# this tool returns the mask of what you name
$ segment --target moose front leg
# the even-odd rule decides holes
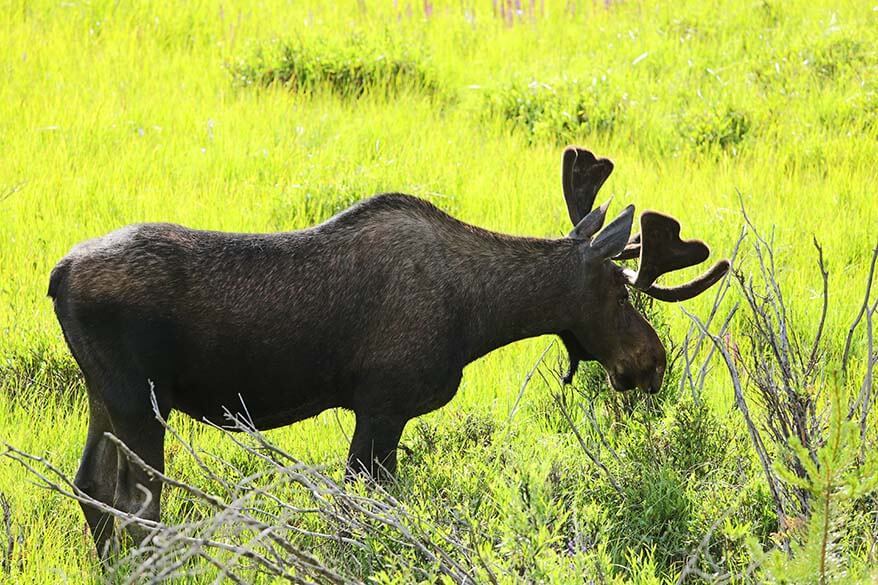
[[[349,452],[347,463],[346,480],[350,481],[360,474],[365,474],[379,482],[390,479],[396,474],[397,460],[397,449],[400,438],[408,419],[396,416],[378,415],[360,412],[356,414],[356,425]]]

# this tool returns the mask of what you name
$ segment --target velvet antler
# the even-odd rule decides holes
[[[635,242],[636,235],[616,258],[631,257],[625,254],[638,247],[640,257],[638,273],[626,270],[630,285],[661,301],[677,302],[693,298],[714,284],[726,274],[730,266],[728,260],[722,260],[713,265],[707,272],[687,283],[679,286],[666,288],[654,285],[655,281],[663,274],[699,264],[707,259],[710,252],[708,246],[699,240],[681,240],[680,235],[680,223],[673,218],[657,212],[647,211],[641,217],[641,232],[639,243]]]
[[[591,211],[598,191],[613,171],[614,165],[609,159],[596,157],[591,151],[581,148],[570,146],[565,149],[562,161],[562,185],[569,216],[574,226],[578,225]]]

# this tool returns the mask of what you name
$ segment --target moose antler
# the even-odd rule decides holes
[[[659,300],[677,302],[696,296],[711,286],[726,274],[730,264],[725,260],[719,261],[701,276],[681,286],[666,288],[654,285],[655,280],[665,273],[701,263],[709,257],[709,249],[703,242],[695,240],[685,241],[679,238],[680,225],[675,219],[659,213],[647,211],[641,216],[641,232],[629,238],[624,247],[618,242],[619,230],[614,230],[611,246],[598,235],[591,245],[602,243],[614,252],[613,260],[626,260],[640,257],[638,273],[626,270],[630,285]],[[575,227],[568,237],[589,241],[602,228],[609,202],[596,209],[592,209],[597,193],[613,171],[614,165],[609,159],[599,158],[586,149],[569,145],[564,152],[562,162],[562,183],[569,216]],[[626,220],[629,227],[633,209],[627,210],[616,220]]]
[[[641,234],[632,238],[624,250],[615,257],[621,259],[634,257],[629,254],[637,248],[640,258],[638,272],[625,271],[631,286],[661,301],[678,302],[695,297],[711,286],[726,274],[730,266],[728,260],[720,260],[702,275],[683,285],[667,288],[655,286],[654,282],[663,274],[698,264],[706,260],[710,252],[708,246],[699,240],[682,240],[679,235],[681,227],[678,221],[671,217],[657,212],[647,211],[641,215]]]
[[[614,165],[609,159],[596,157],[590,150],[571,146],[565,149],[562,161],[562,183],[569,216],[574,226],[580,223],[591,211],[598,191],[613,171]]]
[[[640,255],[641,245],[641,234],[637,233],[631,237],[622,252],[613,258],[613,260],[627,260],[636,258]]]

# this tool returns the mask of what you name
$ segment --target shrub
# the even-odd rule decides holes
[[[715,471],[724,463],[731,438],[728,430],[713,414],[705,403],[688,400],[684,400],[679,403],[670,421],[667,436],[666,456],[673,467],[683,473],[704,477],[711,471]]]
[[[686,123],[681,126],[683,137],[697,149],[701,151],[720,150],[735,153],[750,131],[752,126],[752,120],[748,113],[738,108],[730,107],[701,111],[690,114]]]
[[[818,78],[829,80],[836,78],[843,71],[847,69],[857,69],[868,61],[868,55],[862,42],[848,38],[840,38],[824,42],[800,51],[799,56],[803,65],[811,69]]]
[[[486,110],[489,116],[497,117],[510,123],[513,128],[524,132],[531,142],[547,140],[559,143],[574,142],[588,135],[611,133],[622,120],[625,111],[626,99],[614,93],[606,76],[589,82],[577,80],[565,81],[552,85],[534,81],[525,85],[512,84],[494,91],[488,94]]]
[[[794,317],[795,313],[777,281],[776,259],[771,239],[766,239],[744,215],[749,233],[754,239],[753,249],[758,265],[751,276],[735,270],[746,305],[747,325],[740,339],[709,334],[711,341],[722,356],[732,379],[736,404],[749,434],[752,450],[758,458],[776,516],[777,531],[773,537],[778,551],[765,557],[759,553],[766,543],[750,543],[758,561],[768,561],[766,575],[779,583],[824,582],[863,564],[850,561],[858,555],[866,556],[864,541],[874,542],[878,534],[850,537],[851,508],[874,499],[878,481],[873,450],[874,411],[873,374],[876,358],[872,328],[878,304],[870,300],[878,249],[873,251],[864,304],[849,330],[839,368],[828,356],[824,331],[829,301],[829,274],[820,245],[814,240],[823,287],[821,316],[811,336]],[[865,376],[852,393],[842,383],[849,375],[851,343],[862,320],[865,324]],[[706,327],[694,316],[693,320],[705,334]]]
[[[425,56],[414,53],[389,39],[376,43],[363,35],[354,35],[330,45],[323,39],[306,41],[299,38],[285,41],[277,40],[267,44],[254,46],[248,55],[227,66],[236,85],[243,86],[282,86],[296,92],[308,93],[320,90],[327,90],[343,97],[358,98],[366,94],[394,95],[403,89],[432,95],[440,92],[440,86]]]
[[[813,453],[796,437],[791,437],[790,446],[806,469],[804,478],[797,469],[777,464],[775,469],[782,479],[804,490],[812,503],[812,514],[806,520],[787,529],[785,535],[790,541],[790,556],[776,549],[762,558],[768,581],[774,583],[818,583],[837,582],[844,577],[853,577],[850,564],[850,550],[844,550],[842,544],[847,529],[846,522],[852,503],[861,497],[873,498],[878,492],[878,458],[872,450],[866,460],[860,460],[861,439],[857,424],[846,417],[847,405],[842,402],[839,387],[831,392],[831,405],[824,444]],[[754,556],[763,557],[758,550]]]
[[[475,412],[462,412],[457,416],[452,417],[450,424],[438,426],[420,418],[414,421],[415,438],[412,452],[424,454],[439,452],[445,456],[459,456],[465,452],[473,449],[486,448],[491,445],[496,428],[494,420],[486,414]]]
[[[813,88],[820,91],[820,82],[840,84],[844,80],[854,79],[854,87],[860,86],[864,81],[874,76],[874,69],[878,64],[875,52],[868,50],[861,40],[845,37],[838,38],[832,35],[811,43],[790,47],[784,44],[781,49],[765,57],[753,71],[754,78],[764,91],[778,93],[785,96],[792,96],[806,92]]]

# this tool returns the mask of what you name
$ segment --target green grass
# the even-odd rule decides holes
[[[201,228],[241,231],[292,230],[310,225],[377,191],[402,191],[425,197],[465,221],[507,233],[556,237],[570,230],[559,183],[561,144],[580,143],[617,162],[604,196],[614,195],[613,213],[629,202],[680,217],[685,235],[707,239],[716,254],[728,254],[741,231],[740,201],[757,224],[774,235],[782,284],[802,327],[817,327],[820,285],[811,238],[823,244],[830,270],[829,361],[838,359],[847,327],[860,305],[868,261],[878,233],[878,10],[871,2],[702,2],[546,3],[543,13],[505,25],[486,4],[437,2],[429,19],[418,3],[310,2],[214,3],[25,2],[8,0],[0,4],[0,440],[45,456],[73,475],[85,434],[84,390],[45,295],[50,269],[74,243],[136,221],[170,221]],[[771,508],[723,373],[711,377],[708,410],[694,415],[673,402],[619,421],[606,414],[614,398],[603,391],[597,403],[621,454],[626,498],[608,496],[538,378],[529,386],[515,419],[507,420],[522,381],[548,340],[530,340],[500,350],[468,368],[458,395],[449,406],[410,425],[403,439],[415,452],[401,461],[407,502],[441,518],[436,501],[470,510],[483,523],[509,565],[525,567],[535,580],[563,580],[570,523],[558,519],[575,508],[619,578],[635,578],[651,554],[660,575],[670,578],[726,506],[739,506],[732,520],[769,547]],[[0,490],[10,501],[17,544],[5,582],[81,581],[97,575],[83,519],[76,504],[36,488],[22,469],[0,458]],[[269,435],[288,451],[339,476],[353,419],[328,413]],[[699,476],[699,461],[661,458],[662,465],[643,466],[662,444],[672,450],[692,439],[674,425],[685,416],[713,421],[697,444],[709,444],[719,432],[728,448],[703,451],[717,471]],[[205,448],[232,454],[214,432],[179,418]],[[679,341],[689,324],[677,307],[663,307],[669,337]],[[745,565],[748,553],[740,538],[726,537],[730,566]],[[168,520],[185,508],[182,496],[171,493],[165,506]],[[194,472],[170,453],[169,474],[184,478]],[[467,441],[462,418],[493,439]],[[703,315],[710,301],[698,298],[686,307]],[[518,495],[527,484],[538,497],[528,503]],[[488,491],[490,504],[472,504],[479,491]]]

